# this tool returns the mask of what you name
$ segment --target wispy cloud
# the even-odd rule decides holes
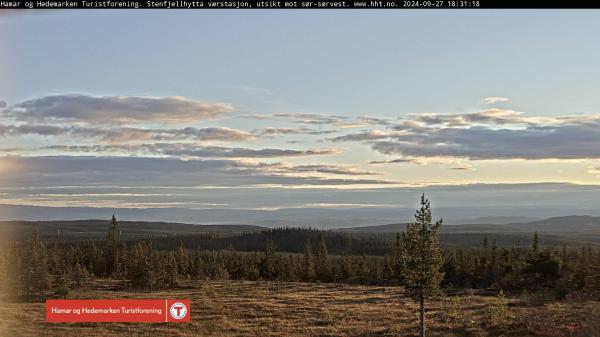
[[[344,165],[324,165],[300,165],[296,166],[292,165],[288,165],[286,168],[290,172],[310,172],[330,174],[341,175],[350,175],[354,176],[359,175],[376,175],[380,173],[370,171],[366,171],[358,169],[355,167]]]
[[[255,130],[256,133],[262,136],[288,135],[304,134],[315,135],[328,134],[336,132],[335,130],[325,130],[306,128],[300,128],[278,127],[280,128],[274,127],[266,127],[266,128]]]
[[[186,143],[152,143],[150,144],[120,145],[56,145],[46,146],[40,149],[46,151],[50,150],[71,153],[91,153],[95,154],[112,153],[125,153],[137,155],[152,155],[167,156],[181,158],[265,158],[288,157],[323,155],[337,154],[339,150],[327,148],[299,150],[272,148],[255,149],[238,147],[205,146],[196,144]]]
[[[487,97],[482,100],[481,103],[484,104],[491,104],[505,102],[509,101],[509,99],[505,97],[493,96],[489,97]]]
[[[470,171],[475,170],[473,166],[464,160],[454,158],[440,157],[414,157],[410,158],[408,157],[406,158],[398,158],[390,160],[371,161],[370,164],[374,165],[389,164],[404,164],[408,163],[418,165],[430,165],[434,164],[446,168],[453,170],[460,171]]]
[[[468,126],[472,124],[495,124],[499,125],[506,124],[534,124],[543,122],[545,118],[537,117],[530,117],[524,116],[522,112],[504,109],[492,108],[472,113],[454,114],[426,113],[415,116],[410,121],[416,125],[430,126],[434,125],[457,126]],[[395,128],[400,129],[405,128],[406,124],[401,124]]]
[[[376,165],[383,164],[399,164],[410,163],[414,161],[413,159],[398,158],[396,159],[389,160],[371,161],[368,163]]]
[[[224,127],[194,128],[190,127],[178,129],[148,129],[127,127],[107,128],[102,128],[78,126],[63,126],[36,124],[6,125],[0,123],[0,136],[19,136],[28,135],[51,136],[67,136],[79,139],[92,139],[114,143],[136,143],[153,140],[155,141],[176,140],[205,141],[224,141],[228,142],[237,141],[247,141],[256,139],[256,135],[246,131]]]
[[[301,112],[295,113],[289,113],[283,112],[281,113],[275,113],[271,115],[275,118],[283,118],[290,119],[295,122],[304,124],[327,125],[334,125],[334,124],[347,121],[347,117],[331,115],[314,113],[305,113]]]
[[[392,119],[388,118],[377,117],[371,116],[361,116],[360,115],[359,120],[363,123],[371,125],[379,125],[386,126],[391,124],[392,123]]]
[[[280,113],[264,114],[256,114],[244,115],[240,117],[263,120],[278,119],[287,120],[299,124],[318,126],[328,126],[340,128],[353,128],[366,126],[366,123],[350,119],[349,117],[334,115],[316,113],[298,112],[278,112]]]
[[[345,135],[332,138],[331,140],[335,142],[348,141],[371,141],[373,140],[389,138],[392,134],[389,132],[388,132],[375,129],[362,132],[350,134]]]
[[[265,96],[272,96],[274,92],[269,89],[260,87],[245,85],[241,85],[243,86],[237,86],[236,88],[241,91],[252,95]]]

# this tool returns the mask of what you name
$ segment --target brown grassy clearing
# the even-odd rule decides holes
[[[58,337],[111,336],[210,336],[220,337],[243,336],[253,337],[270,336],[274,337],[317,336],[323,337],[344,336],[366,337],[375,336],[416,336],[418,323],[417,306],[404,297],[401,288],[389,287],[294,283],[228,281],[201,281],[184,283],[180,289],[156,292],[126,292],[114,290],[114,285],[107,281],[98,281],[88,291],[73,293],[68,298],[189,298],[192,302],[192,323],[164,323],[154,324],[132,323],[90,323],[54,324],[45,322],[45,307],[43,303],[8,303],[0,307],[0,336],[54,336]],[[429,336],[600,336],[600,302],[556,302],[533,306],[513,298],[508,298],[502,306],[494,296],[463,295],[438,299],[428,303],[427,323]]]

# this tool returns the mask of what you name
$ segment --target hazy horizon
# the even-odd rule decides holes
[[[378,225],[411,221],[421,192],[433,201],[435,217],[443,217],[446,224],[524,222],[553,217],[577,215],[600,216],[598,187],[591,185],[555,184],[536,184],[448,186],[351,190],[335,189],[305,189],[284,193],[270,188],[258,189],[237,189],[234,197],[230,195],[231,190],[175,189],[181,195],[186,195],[190,199],[185,206],[157,207],[104,207],[100,204],[95,207],[83,206],[77,207],[14,205],[0,204],[0,220],[68,220],[107,219],[114,213],[121,220],[178,222],[200,224],[248,224],[272,227],[293,226],[324,228],[333,228]],[[198,206],[204,199],[223,203],[207,206]],[[371,200],[372,204],[367,205],[356,202],[364,199]],[[269,198],[279,197],[276,203]],[[115,193],[109,193],[110,197],[115,197]],[[29,189],[23,193],[33,193]]]

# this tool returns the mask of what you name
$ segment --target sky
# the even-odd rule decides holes
[[[597,12],[540,10],[362,11],[211,10],[171,11],[66,10],[0,14],[0,204],[57,207],[236,209],[277,209],[289,207],[350,208],[407,206],[420,192],[455,191],[440,195],[441,206],[456,205],[485,185],[488,206],[496,201],[506,208],[515,189],[498,189],[499,185],[516,186],[527,195],[513,198],[512,205],[535,204],[531,197],[543,184],[545,198],[556,200],[548,191],[569,189],[569,205],[578,205],[600,182],[600,45],[596,42],[600,27]],[[415,196],[394,198],[356,192],[367,191],[414,191]],[[334,193],[336,198],[323,198],[321,191]],[[255,197],[238,199],[240,191]],[[572,189],[582,188],[580,201]]]

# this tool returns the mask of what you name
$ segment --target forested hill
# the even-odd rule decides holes
[[[211,225],[196,225],[179,223],[153,222],[119,221],[120,234],[123,240],[133,242],[150,238],[157,249],[171,249],[179,245],[180,241],[190,248],[217,249],[232,249],[246,251],[262,251],[267,239],[273,239],[277,245],[277,250],[284,252],[300,252],[307,238],[315,243],[320,233],[324,233],[332,254],[342,254],[347,248],[349,237],[352,254],[382,255],[395,239],[396,233],[404,231],[406,224],[395,224],[324,231],[313,229],[285,228],[273,229],[257,226],[233,224]],[[600,245],[600,218],[585,216],[569,216],[532,222],[498,225],[487,224],[447,225],[442,226],[441,244],[448,246],[458,246],[473,247],[479,246],[485,237],[501,246],[528,246],[535,231],[539,232],[541,245],[559,246],[564,244],[569,246]],[[52,221],[38,222],[12,221],[0,222],[3,238],[9,238],[8,232],[16,233],[15,237],[20,240],[30,237],[33,228],[37,227],[40,237],[52,241],[105,240],[109,222],[105,220],[81,220],[79,221]]]
[[[103,240],[106,236],[109,224],[109,220],[78,220],[74,221],[0,221],[0,232],[6,237],[10,234],[18,240],[29,237],[34,227],[38,229],[39,235],[43,238],[53,240],[58,239],[67,241],[76,240]],[[225,236],[265,230],[267,228],[253,225],[233,224],[205,225],[165,222],[131,221],[119,221],[120,234],[124,239],[135,240],[160,236],[192,234],[216,234]]]
[[[267,240],[271,240],[275,243],[277,252],[302,253],[304,245],[308,238],[313,245],[323,234],[330,254],[340,255],[346,252],[355,255],[383,255],[388,253],[396,238],[397,233],[349,233],[338,231],[324,231],[315,229],[297,228],[279,228],[238,235],[224,236],[209,234],[186,235],[152,239],[153,246],[158,249],[165,250],[173,249],[181,244],[187,248],[197,248],[211,250],[262,251]],[[441,244],[445,246],[480,247],[484,239],[504,247],[529,247],[535,232],[523,232],[521,233],[446,233],[441,235]],[[595,241],[586,239],[582,237],[572,237],[568,235],[539,234],[540,245],[558,247],[564,245],[571,246],[600,245],[600,238],[594,237]]]
[[[584,216],[565,216],[521,223],[497,224],[480,224],[446,225],[442,226],[442,243],[453,245],[471,246],[476,245],[486,236],[492,240],[496,240],[501,245],[520,245],[529,241],[532,233],[538,232],[544,243],[548,245],[571,245],[600,244],[600,217]],[[396,223],[386,225],[345,228],[339,229],[339,231],[354,234],[376,234],[386,236],[390,236],[395,233],[404,231],[407,223]]]
[[[530,232],[534,231],[551,233],[556,232],[571,232],[575,231],[582,232],[600,232],[600,217],[584,216],[563,216],[528,222],[524,222],[501,224],[489,224],[485,223],[473,224],[445,225],[442,230],[447,233],[482,232],[504,233],[515,232]],[[344,228],[339,230],[349,232],[378,233],[394,233],[405,230],[407,223],[395,223],[393,224]]]

